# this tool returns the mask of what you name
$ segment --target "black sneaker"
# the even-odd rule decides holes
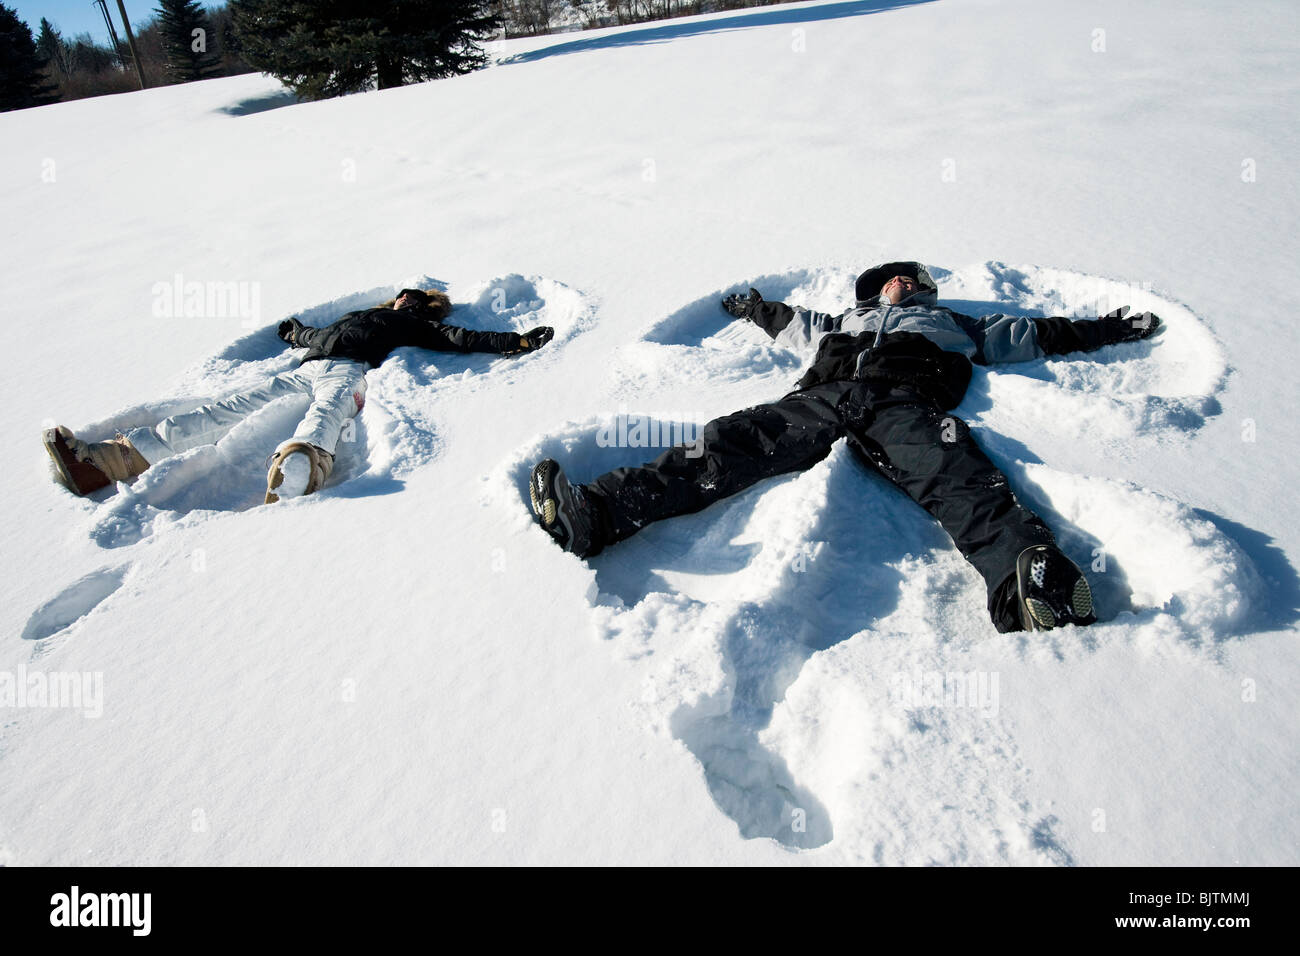
[[[568,482],[557,462],[547,458],[535,466],[530,478],[530,494],[532,506],[538,522],[564,549],[583,558],[600,551],[595,508],[581,485],[573,485]]]
[[[1026,630],[1046,630],[1067,624],[1085,626],[1096,622],[1090,587],[1080,569],[1058,549],[1049,545],[1036,545],[1025,549],[1017,559],[1016,572],[1019,602],[1022,622]]]

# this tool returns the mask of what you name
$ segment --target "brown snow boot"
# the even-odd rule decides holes
[[[294,494],[310,494],[320,489],[331,474],[334,462],[334,455],[314,445],[300,441],[289,441],[280,446],[272,457],[268,474],[268,485],[265,503],[269,504],[280,501],[280,490],[285,483],[285,474],[282,467],[291,455],[298,454],[305,457],[308,470],[305,489]],[[291,467],[300,466],[301,463],[291,463]]]
[[[61,482],[76,494],[84,496],[119,481],[129,481],[149,468],[150,464],[122,434],[109,441],[89,443],[75,437],[68,428],[60,426],[43,432],[44,445],[55,465]]]

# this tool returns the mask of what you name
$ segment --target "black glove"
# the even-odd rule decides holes
[[[296,337],[298,333],[306,327],[294,316],[279,323],[277,333],[280,338],[291,346],[297,346]]]
[[[753,319],[757,306],[763,302],[761,294],[755,289],[751,288],[748,295],[734,294],[721,299],[722,308],[734,317],[744,319]]]
[[[1130,310],[1130,306],[1124,306],[1096,319],[1095,325],[1101,345],[1135,341],[1148,337],[1156,333],[1162,324],[1159,317],[1149,311],[1125,318]]]
[[[522,334],[520,338],[520,352],[530,352],[539,349],[553,339],[555,333],[552,327],[541,326],[530,330]]]
[[[1058,317],[1035,319],[1039,344],[1047,354],[1064,354],[1076,351],[1092,351],[1107,345],[1140,340],[1156,333],[1163,327],[1160,318],[1149,311],[1125,318],[1131,307],[1124,306],[1094,320],[1074,320]]]

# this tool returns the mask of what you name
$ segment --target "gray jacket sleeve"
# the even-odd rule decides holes
[[[788,323],[774,338],[776,344],[801,354],[815,353],[817,344],[824,335],[839,331],[844,315],[835,316],[805,309],[796,306]]]
[[[998,314],[976,317],[953,312],[954,317],[976,345],[975,361],[982,364],[993,364],[1026,361],[1044,357],[1047,353],[1039,342],[1035,317]]]

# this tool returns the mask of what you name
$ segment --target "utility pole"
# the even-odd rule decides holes
[[[123,21],[129,47],[136,69],[142,91],[146,87],[146,82],[143,70],[125,8],[123,0],[116,0]]]
[[[93,4],[99,7],[103,16],[110,39],[112,43],[113,50],[116,55],[123,70],[126,70],[127,66],[121,43],[119,39],[112,21],[107,9],[105,0],[94,0]]]

